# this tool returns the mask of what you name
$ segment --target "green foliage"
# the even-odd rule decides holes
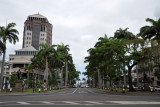
[[[127,71],[129,79],[130,92],[131,91],[133,90],[131,72],[132,68],[134,68],[134,66],[142,61],[147,61],[148,63],[150,57],[152,56],[149,52],[149,50],[146,54],[146,49],[148,49],[148,41],[142,39],[137,36],[136,36],[131,32],[128,31],[128,28],[124,29],[121,28],[115,32],[113,37],[108,38],[106,34],[105,37],[100,37],[94,47],[95,48],[91,48],[88,50],[89,56],[85,57],[85,61],[84,62],[89,64],[86,66],[86,70],[87,70],[84,74],[93,79],[93,77],[96,81],[97,75],[97,71],[100,71],[100,73],[103,77],[104,75],[104,79],[109,81],[112,82],[120,79],[122,72],[126,72]],[[126,67],[127,69],[127,70],[125,69]]]
[[[19,79],[18,78],[17,75],[12,75],[9,81],[12,88],[13,87],[15,86],[15,81]]]
[[[18,29],[15,29],[16,24],[14,23],[9,23],[8,25],[4,27],[5,26],[0,26],[0,56],[3,51],[3,57],[2,66],[4,66],[5,62],[6,47],[7,40],[8,41],[10,42],[8,43],[12,43],[15,44],[18,40],[19,42],[18,34],[20,33],[16,30]],[[1,71],[0,84],[1,89],[2,87],[3,75],[4,69],[5,68],[1,67]],[[4,41],[1,41],[2,40]]]
[[[56,74],[53,70],[52,73],[52,74],[48,76],[48,82],[49,86],[57,86],[58,82],[57,83],[57,79],[59,79],[59,76],[57,75]]]
[[[4,54],[4,52],[6,48],[4,44],[3,44],[1,40],[0,41],[0,57],[3,52]],[[1,35],[0,38],[2,37]]]
[[[158,77],[160,80],[160,70],[156,70],[154,75]]]
[[[160,44],[160,17],[158,20],[154,20],[150,18],[148,18],[145,20],[151,24],[151,26],[145,26],[140,29],[139,37],[140,35],[143,39],[148,40],[146,39],[151,40],[155,40],[159,43],[157,44]]]
[[[57,79],[59,79],[57,71],[58,72],[63,70],[63,76],[64,79],[66,71],[64,71],[66,67],[69,69],[66,69],[70,72],[68,73],[69,77],[69,81],[73,81],[70,83],[75,83],[76,77],[77,79],[79,75],[76,70],[75,66],[73,62],[72,56],[73,55],[69,54],[69,45],[64,45],[63,43],[60,45],[56,45],[48,46],[47,44],[43,44],[41,45],[42,49],[38,52],[38,54],[33,57],[31,61],[33,62],[25,69],[29,72],[34,72],[34,69],[39,69],[44,70],[46,67],[46,63],[48,63],[49,71],[51,74],[52,75],[48,75],[48,85],[51,86],[55,86],[59,83],[57,83]]]

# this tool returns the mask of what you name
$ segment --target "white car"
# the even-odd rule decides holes
[[[81,85],[81,88],[85,88],[85,86],[83,85]]]
[[[155,87],[155,91],[160,91],[160,86],[156,86],[158,87]]]
[[[87,86],[86,84],[86,88],[89,88],[88,84]]]
[[[155,87],[149,86],[151,92],[155,91]]]

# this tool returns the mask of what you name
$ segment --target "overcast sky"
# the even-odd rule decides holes
[[[14,54],[14,50],[22,48],[22,41],[23,35],[24,23],[28,15],[37,14],[38,12],[43,15],[47,17],[49,21],[53,26],[53,35],[52,44],[59,44],[62,42],[70,46],[70,53],[72,54],[75,65],[77,70],[84,72],[85,70],[84,57],[87,56],[87,50],[92,47],[97,41],[99,37],[103,37],[107,33],[108,37],[113,36],[114,32],[121,27],[124,28],[128,27],[130,31],[135,34],[139,32],[139,28],[143,26],[149,24],[145,22],[145,18],[151,18],[156,19],[160,17],[160,0],[0,0],[0,26],[5,26],[7,23],[14,22],[18,25],[16,27],[19,32],[19,42],[15,45],[7,44],[7,52],[6,59],[8,60],[9,54]]]

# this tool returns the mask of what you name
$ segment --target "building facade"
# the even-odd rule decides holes
[[[40,44],[44,44],[47,43],[50,47],[52,44],[52,24],[49,23],[48,19],[44,16],[40,14],[32,14],[34,15],[29,15],[27,19],[24,24],[23,40],[23,45],[22,47],[24,48],[28,47],[33,46],[35,49],[40,50],[41,48]]]
[[[43,81],[44,77],[44,71],[39,69],[33,69],[33,72],[27,72],[29,71],[25,70],[25,66],[26,68],[30,63],[31,65],[31,60],[37,53],[38,52],[34,47],[30,46],[30,47],[23,48],[18,50],[15,50],[15,54],[10,54],[9,57],[9,61],[6,61],[5,64],[4,68],[3,83],[3,89],[9,89],[10,87],[9,80],[12,74],[13,75],[17,75],[17,72],[20,71],[25,81],[27,78],[27,73],[29,73],[29,75],[34,75],[38,80]],[[0,65],[2,62],[3,61],[0,61]]]
[[[146,50],[146,54],[147,54],[149,58],[144,60],[140,62],[136,65],[136,69],[132,72],[136,75],[132,77],[134,78],[133,79],[138,82],[139,82],[140,85],[146,82],[147,83],[151,86],[160,86],[160,75],[156,75],[156,72],[160,72],[160,68],[159,70],[160,64],[160,46],[158,45],[159,46],[154,46],[147,49],[149,50]]]

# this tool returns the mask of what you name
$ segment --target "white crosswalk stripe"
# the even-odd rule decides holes
[[[79,104],[79,103],[68,101],[64,101],[64,103],[72,104],[75,105]]]
[[[54,103],[46,101],[42,101],[41,103],[52,105],[54,104]]]
[[[105,103],[103,103],[92,101],[85,101],[85,102],[93,104],[99,104],[97,105],[101,104],[99,105],[103,104]]]
[[[131,105],[138,104],[160,104],[160,102],[151,101],[153,102],[149,101],[105,101],[108,102],[120,104],[131,104],[129,105],[133,104]]]
[[[3,107],[3,105],[143,105],[148,104],[153,105],[157,104],[155,105],[160,105],[160,102],[158,101],[26,101],[28,102],[22,101],[16,102],[10,101],[12,102],[7,101],[9,102],[0,102],[0,107]]]
[[[16,102],[23,105],[27,105],[31,103],[23,102]]]

